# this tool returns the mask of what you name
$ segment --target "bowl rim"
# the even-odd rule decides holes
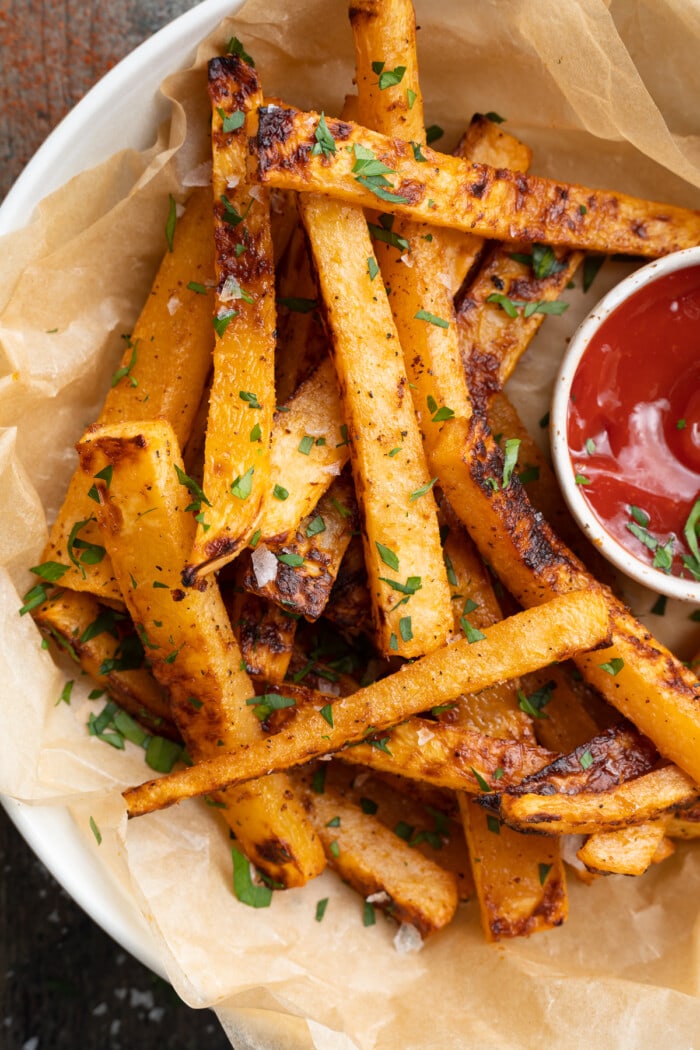
[[[700,265],[700,245],[666,255],[642,266],[612,288],[592,309],[575,331],[564,354],[554,383],[550,414],[550,441],[554,468],[565,500],[579,527],[601,554],[626,576],[659,594],[689,602],[700,603],[700,582],[667,574],[640,560],[619,543],[602,525],[574,479],[574,471],[567,440],[567,421],[571,386],[581,360],[591,340],[609,316],[639,290],[674,272]]]

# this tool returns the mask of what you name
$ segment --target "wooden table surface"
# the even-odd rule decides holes
[[[0,808],[0,1049],[8,1050],[133,1050],[223,1050],[230,1046],[213,1012],[191,1010],[180,1001],[172,988],[141,965],[99,929],[61,889],[25,844],[5,814]],[[0,0],[0,201],[47,134],[98,79],[144,39],[196,3],[191,0],[64,0],[56,4],[43,0]]]

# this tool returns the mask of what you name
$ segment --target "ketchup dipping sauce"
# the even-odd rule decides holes
[[[700,531],[700,264],[655,278],[628,297],[600,325],[585,349],[572,382],[567,419],[568,448],[577,486],[604,529],[636,559],[667,574],[700,581],[697,535]]]

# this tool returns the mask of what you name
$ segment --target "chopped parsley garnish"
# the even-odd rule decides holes
[[[374,905],[365,899],[363,906],[363,927],[370,927],[376,925],[376,918]]]
[[[614,657],[608,662],[603,663],[598,666],[612,676],[616,676],[621,671],[624,666],[624,660],[618,657]]]
[[[327,769],[322,764],[314,773],[312,780],[312,790],[317,794],[325,794],[325,782]]]
[[[437,124],[433,124],[426,128],[426,143],[429,145],[438,140],[444,135],[444,129]]]
[[[406,66],[398,66],[391,70],[384,70],[385,62],[372,62],[372,68],[373,72],[378,75],[378,85],[380,90],[385,90],[390,87],[398,85],[402,80],[406,70]]]
[[[510,483],[514,469],[517,463],[518,455],[521,442],[520,439],[513,438],[505,440],[504,457],[504,461],[502,479],[502,485],[505,490]]]
[[[407,239],[398,235],[393,232],[394,216],[384,212],[379,218],[379,225],[372,223],[368,223],[369,232],[375,240],[388,244],[403,253],[410,251],[410,245]]]
[[[448,581],[452,587],[458,587],[458,580],[454,570],[453,564],[447,552],[443,552],[444,560],[446,568]]]
[[[322,155],[327,158],[336,153],[336,146],[335,141],[326,123],[325,113],[321,112],[319,123],[314,133],[315,143],[311,151],[312,155]]]
[[[74,684],[74,680],[69,680],[64,686],[58,699],[56,702],[56,706],[62,702],[70,705],[72,691]]]
[[[392,589],[408,596],[415,594],[418,590],[422,589],[422,578],[419,576],[409,576],[405,584],[380,577],[381,581],[387,583]]]
[[[278,484],[275,484],[273,490],[273,497],[281,501],[284,501],[288,498],[289,494],[288,490]]]
[[[305,435],[301,440],[297,450],[304,455],[309,455],[315,444],[315,440],[313,436]]]
[[[268,886],[255,884],[252,879],[250,861],[236,847],[232,845],[233,879],[233,891],[237,899],[242,903],[254,908],[265,908],[270,906],[272,897],[272,891]]]
[[[409,88],[407,88],[406,91],[408,105],[408,109],[411,110],[416,100],[417,96],[416,92]]]
[[[576,485],[586,486],[591,484],[591,480],[587,477],[581,473],[577,472],[575,475],[574,480]]]
[[[334,858],[338,858],[340,854],[340,848],[337,840],[334,840],[329,844],[328,849],[329,851]]]
[[[48,582],[57,582],[69,570],[69,566],[64,565],[60,563],[52,561],[48,561],[37,566],[31,568],[30,571],[44,580]]]
[[[327,907],[330,898],[323,898],[318,901],[316,906],[315,919],[316,922],[320,922],[323,920]]]
[[[375,541],[376,548],[383,563],[393,570],[398,572],[399,568],[399,560],[394,551],[377,541]]]
[[[244,125],[245,121],[245,113],[241,110],[237,110],[228,116],[221,107],[217,107],[217,112],[222,121],[222,129],[224,133],[231,133]]]
[[[369,256],[367,259],[368,270],[370,281],[374,281],[375,278],[379,272],[379,267],[374,256]]]
[[[222,220],[227,224],[235,227],[244,221],[253,203],[253,198],[251,197],[244,211],[241,214],[236,207],[225,195],[221,195],[220,200],[223,206]]]
[[[486,637],[484,633],[470,624],[466,616],[460,616],[460,624],[467,640],[471,644],[482,640]]]
[[[249,439],[251,443],[260,442],[262,437],[262,431],[259,423],[256,423],[250,432]]]
[[[684,567],[690,572],[695,579],[700,579],[700,550],[698,542],[698,531],[700,528],[700,499],[697,499],[692,507],[684,526],[683,533],[685,539],[688,546],[691,551],[691,557],[685,556],[682,559]]]
[[[194,281],[190,281],[187,285],[187,289],[192,291],[197,294],[206,295],[208,290],[203,284]]]
[[[293,568],[300,568],[304,563],[304,559],[302,555],[291,553],[283,553],[276,556],[281,563]]]
[[[253,58],[246,52],[242,43],[237,37],[233,36],[229,42],[227,49],[227,53],[235,55],[239,57],[243,61],[252,67],[256,67]]]
[[[80,643],[85,644],[104,633],[108,633],[117,638],[119,633],[117,622],[125,619],[125,615],[111,608],[105,607],[100,612],[94,621],[87,626],[80,637]]]
[[[408,199],[390,191],[395,187],[386,179],[386,174],[396,174],[396,172],[377,159],[372,151],[358,143],[354,143],[353,148],[355,159],[352,169],[356,181],[383,200],[395,203],[408,203]]]
[[[651,614],[659,616],[664,616],[666,611],[667,599],[666,595],[659,595],[656,600],[650,611]]]
[[[487,817],[487,828],[489,832],[500,835],[500,822],[497,817],[489,814]]]
[[[420,143],[411,141],[410,145],[411,145],[414,157],[415,160],[420,163],[424,163],[427,162],[427,158],[423,155]]]
[[[329,703],[320,708],[320,713],[324,719],[328,724],[332,728],[334,728],[332,705]]]
[[[266,693],[259,696],[253,697],[245,701],[247,706],[253,706],[253,713],[261,722],[266,720],[273,711],[280,710],[295,706],[296,701],[292,698],[283,696],[276,693]]]
[[[541,861],[538,865],[539,881],[541,886],[544,886],[552,866],[551,864],[541,863]]]
[[[94,475],[95,478],[104,481],[107,489],[110,487],[113,474],[113,465],[109,465]],[[99,491],[96,485],[93,485],[88,492],[88,497],[99,504],[101,502],[100,498]]]
[[[212,324],[218,336],[222,337],[233,319],[239,314],[234,310],[229,310],[221,312],[212,318]]]
[[[585,750],[581,755],[579,759],[580,765],[583,770],[588,770],[593,763],[593,758],[590,750]]]
[[[188,475],[176,464],[173,465],[179,482],[188,489],[194,498],[194,502],[186,508],[187,511],[194,510],[200,511],[202,504],[211,507],[211,503],[197,482]]]
[[[445,329],[449,328],[450,322],[427,311],[420,309],[415,315],[415,319],[423,320],[436,326]]]
[[[254,467],[251,467],[245,474],[237,476],[233,483],[231,484],[230,489],[232,495],[241,500],[245,500],[250,496],[252,489],[252,483],[254,472]]]
[[[490,111],[484,114],[487,119],[493,123],[499,124],[505,122],[506,118],[502,117],[497,113],[493,111]]]
[[[366,814],[375,814],[378,809],[378,804],[372,799],[365,797],[361,797],[359,801],[361,810]]]
[[[489,785],[482,775],[472,766],[470,768],[473,775],[474,776],[481,791],[485,793],[489,793],[490,791]]]
[[[526,319],[536,314],[544,314],[559,315],[563,313],[569,308],[569,304],[559,300],[547,300],[531,301],[515,300],[501,293],[494,292],[487,297],[486,302],[493,302],[500,306],[511,319],[517,317],[519,307],[523,310],[522,317]]]
[[[543,429],[548,428],[550,421],[550,413],[548,410],[541,418],[538,425]]]
[[[241,390],[239,393],[239,398],[248,404],[248,407],[252,409],[262,409],[262,406],[259,402],[256,393]]]
[[[88,542],[79,538],[78,534],[86,525],[95,520],[94,516],[75,523],[72,528],[67,543],[67,552],[71,561],[81,572],[83,580],[86,576],[83,566],[100,564],[107,552],[103,546]],[[82,550],[79,559],[73,551]]]
[[[177,207],[175,199],[172,194],[169,194],[169,205],[168,214],[165,227],[165,236],[169,252],[173,252],[174,236],[177,218]]]
[[[519,262],[524,263],[530,266],[535,276],[539,280],[545,279],[552,275],[565,269],[565,264],[558,260],[552,246],[535,243],[532,248],[532,254],[511,253],[511,258]]]
[[[407,642],[413,639],[411,616],[401,617],[399,623],[399,631],[402,641]]]
[[[546,719],[549,717],[542,709],[551,701],[553,689],[557,687],[554,681],[548,683],[528,696],[520,690],[517,691],[518,705],[521,710],[532,718],[537,719]]]
[[[585,443],[586,450],[589,455],[593,455],[596,451],[596,445],[594,439],[588,438]]]
[[[131,386],[135,389],[138,385],[138,381],[131,373],[137,362],[138,344],[138,339],[133,344],[129,339],[127,346],[132,350],[129,365],[123,365],[114,372],[111,381],[111,387],[113,388],[119,383],[121,379],[128,377]]]
[[[92,816],[90,816],[89,821],[89,825],[92,832],[98,845],[101,845],[102,841],[102,835],[100,830],[97,824]]]

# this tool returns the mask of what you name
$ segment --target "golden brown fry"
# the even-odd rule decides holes
[[[656,859],[656,855],[665,837],[667,820],[660,819],[613,831],[602,832],[591,835],[577,853],[578,857],[590,871],[600,874],[620,874],[635,876],[643,874]]]
[[[443,928],[453,917],[458,901],[455,876],[411,847],[373,816],[364,812],[329,786],[322,795],[307,789],[304,796],[312,822],[326,850],[327,859],[343,878],[366,898],[376,898],[368,902],[385,909],[401,922],[410,923],[424,936]]]
[[[160,687],[149,670],[141,666],[129,666],[128,644],[123,648],[124,639],[129,635],[136,641],[132,626],[126,615],[102,605],[90,593],[62,590],[33,611],[33,616],[41,632],[71,655],[85,672],[126,711],[152,733],[179,741],[180,735],[172,720],[169,704]]]
[[[111,556],[126,601],[157,678],[169,696],[173,716],[194,761],[263,737],[261,727],[248,700],[254,697],[253,685],[241,665],[241,656],[214,580],[205,580],[186,592],[180,588],[180,573],[193,539],[195,520],[184,508],[192,496],[180,482],[176,467],[182,469],[172,428],[164,422],[122,424],[89,430],[79,444],[81,467],[87,478],[110,467],[112,472],[98,481],[100,502],[97,509],[103,541]],[[279,883],[290,886],[302,884],[323,869],[323,855],[298,800],[283,774],[220,796],[226,807],[221,812],[247,856]]]
[[[538,305],[557,301],[583,259],[583,253],[562,248],[555,249],[523,243],[496,246],[475,280],[461,298],[457,314],[457,327],[470,393],[478,406],[484,407],[489,397],[502,388],[545,319],[544,307],[527,316],[523,304],[534,308]],[[547,276],[537,277],[533,264],[512,255],[533,259],[534,250],[549,254],[539,260],[540,271]]]
[[[435,502],[412,403],[407,394],[407,380],[401,350],[386,297],[380,286],[374,287],[368,261],[374,259],[364,216],[360,210],[339,205],[318,195],[305,195],[300,201],[300,212],[309,238],[334,346],[334,359],[343,401],[357,497],[361,509],[366,563],[379,652],[413,657],[435,649],[445,642],[451,626],[448,586],[441,552]]]
[[[352,0],[350,7],[350,18],[355,49],[358,102],[358,121],[385,134],[419,142],[425,142],[423,102],[418,76],[415,15],[411,0]],[[377,72],[375,66],[380,61],[383,65],[382,71]],[[403,71],[394,84],[399,70]]]
[[[661,754],[674,761],[700,782],[700,683],[665,647],[658,643],[618,600],[590,575],[531,506],[516,476],[503,486],[504,462],[483,419],[475,414],[469,422],[455,420],[441,436],[434,458],[443,488],[451,504],[479,548],[514,596],[525,606],[531,606],[568,591],[583,588],[604,598],[610,612],[613,641],[611,649],[575,658],[579,669],[610,703],[654,741]]]
[[[499,816],[512,827],[519,830],[532,830],[553,835],[570,834],[592,834],[645,823],[663,816],[674,808],[693,803],[700,794],[700,790],[686,774],[675,766],[666,766],[601,792],[583,792],[573,795],[561,794],[547,795],[529,794],[517,796],[502,795]]]
[[[295,617],[255,594],[246,593],[241,585],[221,592],[248,674],[252,677],[270,683],[281,683],[285,678],[292,655],[297,622]]]
[[[349,743],[361,741],[369,729],[381,731],[424,709],[428,696],[434,705],[449,701],[463,693],[476,692],[494,683],[568,657],[573,652],[605,642],[608,630],[604,601],[596,594],[571,594],[539,608],[522,612],[487,629],[483,639],[472,644],[464,639],[428,655],[348,697],[338,698],[332,706],[332,726],[323,711],[326,698],[321,696],[317,704],[297,711],[293,733],[284,732],[232,753],[135,788],[124,794],[132,817],[224,786],[292,766],[337,750]]]
[[[353,534],[360,525],[351,477],[344,475],[337,478],[312,511],[300,523],[295,533],[283,541],[260,542],[250,555],[244,555],[244,570],[240,579],[244,588],[269,600],[311,621],[316,619],[323,613],[345,552]],[[304,563],[298,564],[300,557]]]
[[[420,800],[396,788],[390,777],[377,778],[369,771],[346,767],[343,763],[334,761],[329,764],[325,782],[366,812],[374,813],[381,823],[408,842],[410,846],[456,876],[459,900],[466,901],[475,896],[468,851],[461,825],[455,818],[457,807],[453,796],[449,796],[449,804],[443,806],[441,799]]]
[[[666,833],[670,838],[679,839],[700,838],[700,805],[696,805],[691,807],[681,810],[673,814],[668,821]]]
[[[260,524],[260,541],[277,540],[283,541],[313,509],[349,460],[349,448],[336,381],[335,371],[331,360],[327,357],[276,414],[274,419],[270,456],[270,486],[265,495]],[[285,501],[275,497],[275,484],[289,493]]]
[[[237,56],[229,55],[212,60],[209,67],[209,90],[212,106],[214,221],[216,276],[214,371],[206,439],[203,484],[207,505],[201,505],[195,542],[184,580],[190,586],[198,576],[221,568],[247,544],[256,527],[270,475],[270,438],[275,401],[274,380],[275,316],[274,273],[268,192],[253,189],[246,176],[247,145],[257,107],[263,99],[255,69]]]
[[[525,936],[561,925],[568,915],[568,903],[564,870],[556,840],[538,835],[523,835],[500,823],[497,817],[486,813],[476,803],[459,796],[462,812],[468,811],[465,826],[482,918],[482,925],[487,942],[520,936]]]
[[[538,742],[549,750],[566,754],[595,737],[599,731],[599,726],[584,704],[571,679],[573,666],[551,666],[521,679],[521,691],[532,707],[540,711],[541,717],[534,719],[534,729]]]
[[[470,122],[469,126],[459,143],[455,155],[475,163],[485,164],[498,169],[508,169],[515,172],[528,172],[532,157],[532,150],[504,129],[502,125],[481,114],[475,114]]]
[[[654,257],[697,244],[700,240],[700,213],[675,206],[642,200],[614,191],[593,189],[463,161],[422,147],[426,162],[416,161],[411,143],[389,138],[349,122],[326,118],[330,134],[340,147],[327,157],[312,153],[319,114],[280,107],[261,110],[257,143],[258,177],[267,184],[304,192],[322,192],[359,207],[376,208],[378,197],[373,188],[359,181],[352,169],[357,160],[354,146],[362,146],[389,169],[390,210],[433,225],[451,227],[497,240],[522,239],[603,252],[618,252]]]
[[[311,270],[306,241],[302,226],[297,224],[277,275],[278,303],[278,333],[275,362],[275,379],[277,403],[282,404],[292,396],[299,386],[314,370],[328,351],[328,342],[319,311],[314,305],[318,305],[318,289]]]
[[[555,756],[537,745],[512,739],[499,739],[459,725],[450,725],[414,717],[385,733],[373,734],[369,742],[357,744],[340,752],[338,757],[345,762],[424,781],[442,788],[476,794],[488,789],[497,790],[517,783],[549,765]]]
[[[371,630],[371,608],[362,542],[360,537],[353,537],[347,549],[325,610],[325,616],[345,633],[354,636],[363,633],[369,634]]]
[[[144,419],[166,418],[172,423],[180,443],[185,444],[192,427],[211,362],[214,334],[211,325],[214,277],[213,254],[209,224],[212,191],[208,188],[194,191],[175,227],[172,252],[166,252],[140,315],[132,331],[106,397],[98,422],[108,424],[135,418]],[[60,583],[76,591],[88,591],[111,603],[121,605],[122,597],[107,556],[96,562],[84,560],[88,548],[80,547],[80,542],[102,546],[94,516],[95,507],[80,471],[75,472],[41,560],[58,562],[69,566]],[[73,530],[78,522],[86,522],[74,535]],[[173,376],[181,377],[181,382],[173,383]],[[187,287],[194,282],[197,291]]]

